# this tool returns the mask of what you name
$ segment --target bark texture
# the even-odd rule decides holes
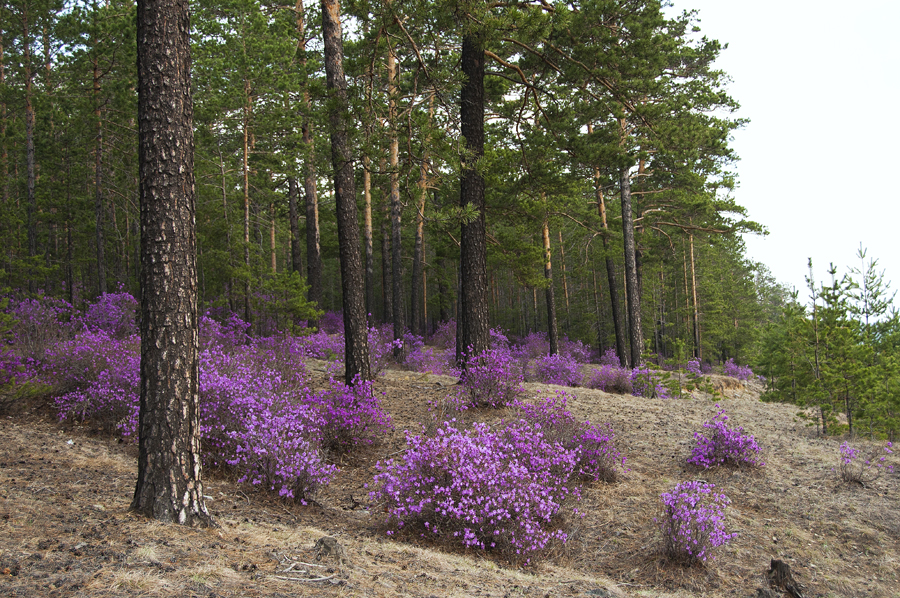
[[[548,223],[545,219],[543,223],[542,232],[544,252],[544,276],[548,284],[545,293],[547,309],[548,324],[549,350],[550,355],[557,355],[559,352],[558,339],[558,331],[554,284],[552,271],[551,248]]]
[[[625,366],[628,362],[626,351],[623,317],[620,311],[619,291],[615,265],[610,252],[605,199],[603,195],[599,169],[595,169],[596,194],[598,205],[598,209],[602,224],[605,233],[602,237],[605,257],[605,262],[610,299],[612,317],[614,326],[616,353],[621,365]]]
[[[644,348],[641,321],[641,304],[637,270],[636,258],[629,169],[624,167],[620,172],[620,186],[622,210],[624,254],[625,260],[625,272],[630,348],[630,368],[638,367],[641,363],[641,356]]]
[[[456,357],[459,365],[464,368],[468,356],[477,355],[488,348],[489,336],[487,298],[485,204],[485,182],[478,170],[478,163],[484,155],[484,85],[485,63],[483,46],[479,40],[470,34],[463,37],[461,63],[465,79],[461,91],[461,128],[466,144],[466,151],[462,160],[462,174],[460,188],[460,205],[464,207],[470,204],[476,209],[477,215],[474,220],[461,226],[460,253],[460,276],[459,319],[457,333]]]
[[[149,517],[189,525],[209,525],[213,522],[204,504],[201,473],[198,395],[198,337],[194,178],[188,1],[184,0],[139,0],[137,7],[138,76],[139,106],[138,114],[141,222],[141,374],[138,477],[131,509]]]
[[[349,141],[349,107],[346,81],[343,68],[343,52],[339,5],[337,0],[321,0],[326,78],[326,85],[331,98],[329,114],[330,136],[332,151],[343,303],[343,314],[345,333],[345,381],[349,386],[358,380],[371,380],[364,295],[364,275],[360,247],[360,237],[357,216],[356,194],[352,159]]]
[[[291,270],[301,275],[303,271],[299,221],[298,203],[299,191],[296,178],[292,176],[288,178],[288,185],[289,213],[291,240]]]

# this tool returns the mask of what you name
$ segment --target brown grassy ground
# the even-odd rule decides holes
[[[338,477],[310,506],[288,504],[213,474],[207,476],[205,493],[219,529],[188,529],[146,521],[127,512],[136,472],[135,447],[95,436],[88,426],[62,425],[38,411],[5,418],[0,429],[0,596],[406,596],[410,597],[519,596],[752,596],[764,586],[770,559],[779,558],[789,563],[806,596],[900,597],[900,476],[891,473],[865,488],[841,485],[833,471],[840,440],[816,438],[795,416],[796,407],[759,402],[757,390],[720,377],[713,381],[727,395],[714,400],[706,396],[662,401],[615,395],[584,389],[566,389],[577,397],[568,406],[579,417],[613,424],[630,471],[615,485],[597,485],[583,491],[584,518],[571,526],[572,539],[535,567],[517,570],[480,553],[385,539],[376,508],[368,513],[366,483],[371,480],[376,460],[403,448],[403,429],[419,429],[429,418],[426,402],[445,396],[454,379],[390,371],[376,383],[398,430],[381,445],[346,460]],[[713,482],[732,499],[727,526],[740,534],[705,567],[683,568],[666,564],[658,554],[659,537],[653,522],[661,492],[688,478]],[[757,471],[696,471],[685,466],[693,432],[716,413],[716,401],[765,448],[766,467]],[[314,545],[323,535],[336,538],[347,558],[317,555]],[[556,389],[544,385],[528,384],[531,397]]]

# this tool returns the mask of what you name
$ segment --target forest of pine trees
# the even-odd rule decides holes
[[[864,263],[854,282],[835,273],[833,285],[813,290],[808,302],[779,285],[764,266],[747,260],[741,235],[764,231],[730,195],[737,183],[731,134],[745,122],[733,116],[738,104],[725,90],[727,76],[712,64],[724,46],[701,35],[692,12],[672,17],[654,0],[597,0],[484,3],[471,0],[351,2],[341,6],[346,103],[326,80],[321,7],[316,3],[279,4],[265,0],[197,1],[191,6],[198,284],[201,309],[232,310],[265,334],[278,317],[308,313],[307,300],[323,311],[341,311],[343,296],[338,228],[338,199],[332,139],[339,112],[346,123],[349,186],[356,206],[364,288],[360,290],[370,322],[391,322],[397,339],[407,330],[423,336],[447,319],[466,320],[466,296],[487,295],[487,325],[518,335],[546,331],[553,351],[558,336],[582,340],[602,352],[613,347],[624,364],[635,365],[646,355],[758,364],[775,397],[818,409],[817,425],[853,425],[861,412],[868,430],[893,433],[897,425],[896,322],[889,291],[872,262]],[[77,306],[119,288],[139,296],[140,245],[135,7],[131,1],[10,0],[0,7],[0,236],[4,241],[0,285],[16,292],[57,296]],[[472,255],[486,262],[472,270]]]

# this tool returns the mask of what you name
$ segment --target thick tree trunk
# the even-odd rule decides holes
[[[550,355],[557,355],[559,352],[556,308],[555,299],[554,284],[552,272],[551,251],[549,228],[546,218],[543,223],[542,231],[544,254],[544,276],[548,284],[545,293],[547,307],[548,327],[548,334],[550,346]]]
[[[243,184],[244,230],[244,320],[249,324],[252,318],[251,305],[250,260],[250,208],[249,185],[249,139],[250,99],[249,82],[245,81],[244,87],[245,95],[245,104],[242,124],[243,134],[243,158],[242,162]]]
[[[402,296],[402,279],[401,226],[402,208],[400,200],[399,181],[399,143],[396,127],[396,80],[397,74],[396,59],[393,52],[389,50],[387,70],[388,80],[388,124],[390,131],[389,155],[390,159],[390,176],[391,243],[392,303],[392,310],[393,337],[395,341],[402,339],[405,329],[404,314]],[[403,347],[398,343],[394,345],[393,353],[395,358],[400,358],[403,353]]]
[[[699,309],[697,293],[696,273],[695,266],[693,237],[692,233],[689,237],[691,278],[692,286],[693,312],[693,329],[694,351],[694,356],[699,359],[703,359],[701,333],[699,315]]]
[[[393,313],[391,265],[390,216],[390,202],[384,202],[384,213],[381,224],[381,253],[382,275],[382,302],[383,306],[381,323],[392,322]],[[382,159],[382,172],[384,169],[385,163]]]
[[[100,103],[100,80],[98,60],[95,56],[93,62],[93,95],[96,132],[95,143],[95,239],[98,274],[98,283],[97,292],[99,296],[107,291],[105,248],[104,220],[103,183],[103,132]]]
[[[601,223],[605,233],[602,237],[605,257],[605,262],[610,299],[611,310],[615,333],[616,353],[622,366],[626,366],[628,362],[627,358],[623,318],[620,309],[618,282],[614,261],[611,257],[605,199],[602,189],[599,167],[594,169],[595,184],[595,191]]]
[[[304,187],[304,196],[306,219],[306,233],[308,300],[320,309],[322,304],[322,262],[321,257],[317,191],[317,177],[315,163],[315,146],[311,131],[310,114],[312,105],[308,88],[303,89],[303,113],[301,125],[302,141],[306,148]],[[305,14],[302,0],[296,2],[298,36],[301,41],[299,52],[301,57],[300,64],[304,72],[304,84],[306,84],[306,71],[307,63],[306,53]],[[317,321],[310,321],[309,325],[313,327],[317,326]]]
[[[638,367],[641,363],[641,356],[644,348],[641,321],[641,308],[635,250],[635,244],[629,173],[629,168],[623,168],[620,172],[620,186],[622,210],[626,289],[630,347],[630,368]]]
[[[364,292],[364,275],[361,257],[353,163],[349,141],[349,107],[346,82],[343,67],[343,52],[339,5],[337,0],[321,0],[326,78],[326,84],[329,95],[333,98],[329,115],[330,133],[332,152],[343,302],[343,314],[345,334],[345,382],[349,385],[371,378],[367,333]]]
[[[274,202],[270,202],[269,208],[270,224],[269,236],[270,246],[270,265],[272,274],[277,274],[277,260],[276,253],[277,249],[276,244],[276,229],[275,206]]]
[[[567,275],[567,270],[566,265],[562,231],[561,228],[558,232],[558,237],[560,248],[560,260],[562,275],[562,282],[564,294],[566,314],[566,333],[569,334],[570,324],[570,302]]]
[[[301,275],[303,274],[302,253],[300,238],[299,213],[298,209],[299,189],[296,177],[290,176],[288,181],[289,217],[290,222],[291,248],[291,270]]]
[[[457,328],[456,360],[463,369],[469,356],[477,356],[489,347],[489,331],[487,301],[485,193],[484,179],[477,170],[478,163],[484,154],[484,80],[485,66],[484,51],[480,41],[471,35],[463,37],[461,60],[464,80],[461,92],[461,130],[466,143],[466,151],[462,158],[462,173],[460,187],[460,207],[471,205],[478,213],[473,221],[461,226],[460,252],[460,275],[461,279],[460,316]]]
[[[2,186],[0,190],[0,197],[4,206],[9,202],[9,162],[8,147],[6,143],[6,138],[8,125],[7,118],[7,105],[4,101],[0,101],[0,144],[3,144],[0,148],[0,175],[3,179]],[[0,31],[0,88],[5,88],[6,83],[5,78],[5,62],[4,47],[2,31]]]
[[[364,195],[364,231],[365,265],[366,308],[367,318],[370,325],[374,324],[375,300],[374,275],[374,257],[373,234],[371,176],[369,165],[369,159],[366,155],[363,159],[364,171],[363,175]]]
[[[137,10],[138,76],[139,109],[138,117],[141,221],[141,375],[138,478],[131,509],[152,518],[191,525],[213,524],[204,503],[201,469],[198,393],[198,335],[194,176],[188,3],[184,0],[139,0]]]
[[[34,136],[35,122],[35,114],[33,102],[33,78],[31,54],[31,45],[27,20],[24,16],[23,19],[24,72],[25,76],[25,120],[27,191],[26,217],[28,254],[31,258],[37,255],[37,248],[36,215],[37,210],[36,193],[35,148]],[[29,290],[35,292],[34,280],[29,277]]]
[[[424,234],[424,214],[428,190],[428,141],[426,137],[418,184],[419,195],[416,213],[416,227],[412,273],[411,292],[411,326],[413,334],[424,335],[427,327],[427,297],[425,291],[425,275],[424,271],[425,259]],[[432,93],[429,100],[429,125],[431,125],[434,113],[434,94]],[[418,292],[421,288],[421,298]]]

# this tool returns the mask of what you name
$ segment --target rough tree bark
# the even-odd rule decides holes
[[[551,250],[548,221],[545,219],[542,227],[542,231],[544,254],[544,276],[548,284],[545,293],[547,307],[548,327],[548,334],[550,347],[549,351],[550,355],[556,355],[559,353],[558,340],[558,332],[555,296],[551,257]]]
[[[300,234],[298,204],[299,190],[296,177],[292,176],[288,178],[289,217],[290,223],[291,245],[291,270],[301,275],[303,274],[302,253],[300,239]]]
[[[627,364],[623,318],[620,311],[618,283],[614,264],[609,247],[609,227],[607,221],[605,198],[602,189],[601,176],[599,168],[594,168],[595,190],[599,214],[604,232],[602,239],[604,249],[607,278],[616,343],[616,353],[622,367]],[[593,132],[592,125],[588,124],[589,133]],[[598,322],[598,331],[601,329]]]
[[[396,85],[397,71],[396,58],[393,51],[389,49],[388,54],[388,122],[390,133],[389,153],[390,159],[390,204],[391,238],[392,313],[393,337],[395,341],[401,340],[405,331],[405,327],[402,294],[402,258],[401,231],[402,207],[400,199],[399,180],[399,142],[396,126]],[[399,359],[403,353],[403,346],[399,343],[395,343],[393,351],[394,357]]]
[[[462,173],[460,185],[460,206],[472,205],[477,212],[474,220],[461,226],[460,253],[460,278],[459,317],[457,333],[456,359],[460,367],[465,367],[468,356],[478,355],[489,347],[489,336],[487,300],[485,197],[485,182],[478,170],[478,163],[484,155],[484,89],[485,59],[482,43],[470,33],[463,37],[461,61],[463,73],[465,78],[460,95],[461,130],[466,142],[466,151],[462,158]]]
[[[139,0],[137,5],[138,113],[141,226],[141,375],[138,477],[131,509],[152,518],[190,525],[208,526],[213,523],[204,503],[201,473],[198,392],[198,337],[194,175],[188,2],[184,0]]]
[[[629,167],[620,169],[620,186],[622,210],[626,289],[630,348],[630,358],[629,367],[638,367],[641,363],[641,356],[644,348],[641,321],[641,309],[635,250],[634,228],[632,210]]]
[[[337,219],[343,302],[343,316],[345,332],[345,383],[351,385],[358,381],[371,379],[364,295],[364,275],[361,256],[359,226],[357,220],[356,194],[352,158],[349,141],[349,106],[346,81],[343,68],[343,51],[339,4],[337,0],[321,0],[325,66],[327,91],[334,101],[330,102],[329,119]]]

